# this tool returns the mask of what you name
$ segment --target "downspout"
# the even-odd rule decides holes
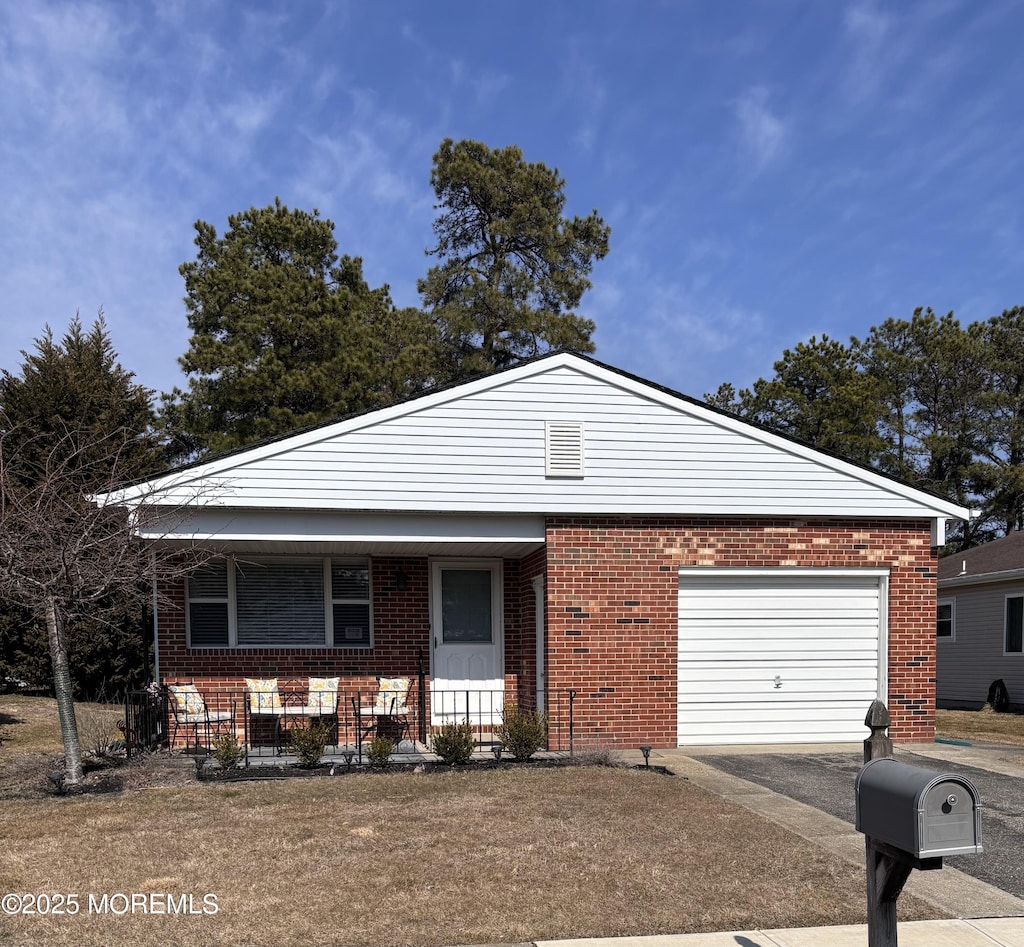
[[[159,625],[158,616],[158,592],[156,570],[156,555],[155,550],[151,550],[150,556],[151,562],[152,600],[153,630],[154,662],[154,681],[159,684],[160,683],[159,660],[159,638],[158,629]]]

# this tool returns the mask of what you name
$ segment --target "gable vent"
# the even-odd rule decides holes
[[[584,477],[584,427],[582,422],[549,421],[545,423],[546,445],[546,477]]]

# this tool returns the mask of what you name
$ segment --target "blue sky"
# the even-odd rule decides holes
[[[445,136],[522,147],[526,159],[557,167],[565,179],[569,214],[598,211],[612,227],[610,254],[597,264],[580,311],[596,321],[597,358],[699,398],[727,380],[742,386],[769,374],[783,349],[822,332],[844,341],[891,316],[908,318],[917,305],[955,311],[965,324],[1024,302],[1024,57],[1024,3],[987,0],[882,3],[779,0],[664,2],[280,2],[33,2],[0,5],[0,260],[0,366],[14,371],[47,322],[59,335],[77,309],[88,323],[102,305],[122,364],[157,392],[186,382],[177,365],[188,338],[178,265],[194,257],[193,222],[203,218],[223,232],[229,214],[281,200],[333,219],[341,252],[362,256],[370,285],[389,284],[397,305],[416,305],[415,280],[426,272],[434,211],[429,181],[432,154]]]

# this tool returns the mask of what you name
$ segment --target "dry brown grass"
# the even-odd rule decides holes
[[[938,710],[936,724],[937,735],[951,739],[960,739],[975,743],[991,743],[1024,746],[1024,712],[998,713],[987,711],[947,710]]]
[[[357,774],[306,780],[179,785],[98,796],[8,800],[0,810],[0,835],[6,842],[0,869],[0,892],[79,893],[82,911],[73,917],[0,917],[0,943],[138,945],[241,943],[253,945],[344,944],[438,945],[864,922],[863,868],[849,865],[768,821],[679,779],[641,771],[600,767],[543,768],[511,766],[499,769],[463,769],[431,774]],[[89,915],[88,894],[170,893],[218,896],[216,916]],[[905,920],[937,915],[905,895],[899,909]]]

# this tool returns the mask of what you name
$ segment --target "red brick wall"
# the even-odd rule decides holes
[[[574,713],[578,744],[675,746],[676,741],[678,568],[686,566],[889,567],[889,709],[893,719],[892,736],[903,743],[934,738],[936,561],[928,522],[743,520],[723,518],[552,517],[547,522],[547,547],[521,560],[504,562],[505,672],[508,691],[532,696],[536,683],[533,577],[545,572],[545,634],[549,711],[553,712],[560,693],[572,688],[578,693]],[[429,676],[429,564],[426,558],[374,558],[372,562],[374,650],[330,649],[185,649],[183,585],[169,587],[159,615],[159,662],[162,681],[195,681],[205,696],[239,694],[246,676],[302,682],[309,676],[343,676],[343,686],[373,688],[376,675],[416,677],[420,653]]]
[[[324,648],[285,649],[281,648],[251,649],[208,648],[192,650],[186,649],[184,597],[184,582],[179,582],[163,590],[167,605],[161,605],[159,617],[159,663],[161,681],[195,680],[204,694],[226,688],[234,691],[244,686],[243,677],[277,677],[281,679],[304,679],[310,676],[347,676],[355,683],[362,679],[372,686],[375,675],[416,676],[421,652],[425,666],[429,667],[429,573],[427,559],[372,559],[371,584],[373,597],[374,649]]]
[[[194,682],[212,709],[223,708],[233,699],[240,719],[245,677],[276,678],[283,693],[303,694],[308,677],[342,676],[340,686],[348,692],[375,690],[377,676],[407,676],[417,679],[421,659],[428,687],[430,678],[429,561],[425,558],[374,558],[371,562],[371,584],[373,599],[373,649],[319,648],[292,649],[282,648],[251,649],[205,648],[191,650],[186,647],[184,581],[169,583],[161,590],[158,641],[160,680],[165,683]],[[505,679],[509,695],[534,686],[535,643],[533,619],[533,595],[529,580],[537,573],[529,572],[524,584],[521,562],[509,559],[503,563],[504,583]]]
[[[678,569],[685,566],[778,567],[889,567],[889,709],[893,719],[892,737],[906,743],[934,738],[935,649],[934,616],[936,563],[928,521],[790,521],[701,518],[554,517],[547,523],[547,653],[549,690],[576,689],[575,721],[579,742],[634,747],[646,741],[655,746],[674,746],[677,738],[677,680],[676,676]]]

